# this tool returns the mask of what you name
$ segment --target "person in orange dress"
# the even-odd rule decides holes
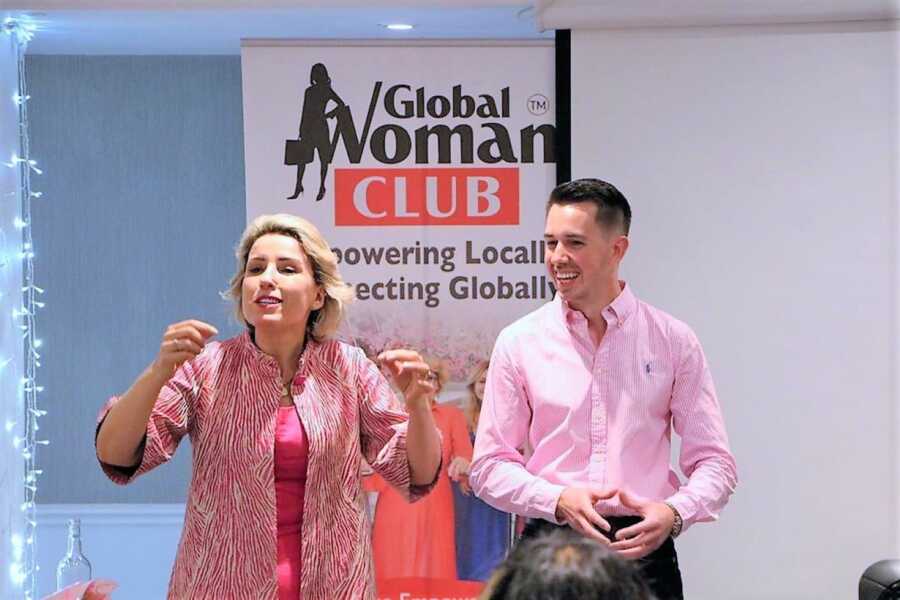
[[[432,368],[429,377],[437,389],[432,398],[432,411],[435,422],[442,436],[442,466],[435,486],[428,496],[412,505],[377,475],[368,478],[366,489],[379,492],[373,527],[373,554],[375,565],[376,581],[414,577],[457,580],[454,503],[448,469],[456,457],[471,461],[473,448],[468,433],[466,419],[462,411],[457,407],[436,402],[436,398],[449,377],[449,371],[444,361],[426,357],[425,362]]]

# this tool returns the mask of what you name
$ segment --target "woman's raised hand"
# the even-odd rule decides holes
[[[418,352],[411,350],[398,349],[383,352],[375,359],[379,366],[386,367],[395,382],[396,386],[403,394],[408,410],[420,404],[430,409],[430,402],[437,389],[429,376],[431,369]]]
[[[186,320],[168,326],[163,336],[158,355],[153,364],[153,368],[168,379],[174,374],[178,367],[187,361],[192,359],[201,353],[207,341],[219,332],[214,326],[198,320]]]

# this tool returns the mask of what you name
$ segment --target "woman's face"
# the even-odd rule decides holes
[[[266,234],[257,239],[250,250],[242,284],[242,309],[245,320],[259,331],[293,329],[304,331],[310,312],[324,306],[325,291],[315,281],[311,261],[297,240],[289,236],[280,234]]]
[[[487,376],[487,372],[485,369],[481,374],[475,382],[474,387],[474,392],[479,401],[483,401],[486,382]]]
[[[433,399],[436,399],[437,395],[439,395],[442,390],[442,386],[438,372],[432,368],[428,373],[426,377],[428,380],[435,388]]]

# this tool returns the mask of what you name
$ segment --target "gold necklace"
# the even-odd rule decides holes
[[[284,398],[292,397],[291,388],[292,381],[286,383],[282,381],[282,386],[281,397]],[[305,360],[304,352],[307,345],[304,343],[298,363],[298,367],[295,373],[300,372],[304,364]]]

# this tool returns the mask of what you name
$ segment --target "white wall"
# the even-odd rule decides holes
[[[595,176],[613,181],[632,202],[635,216],[625,275],[639,296],[692,324],[704,344],[713,369],[739,469],[739,488],[718,524],[696,526],[678,543],[688,599],[855,599],[858,577],[869,562],[898,555],[897,366],[898,34],[892,22],[812,26],[578,31],[572,33],[573,177]]]

